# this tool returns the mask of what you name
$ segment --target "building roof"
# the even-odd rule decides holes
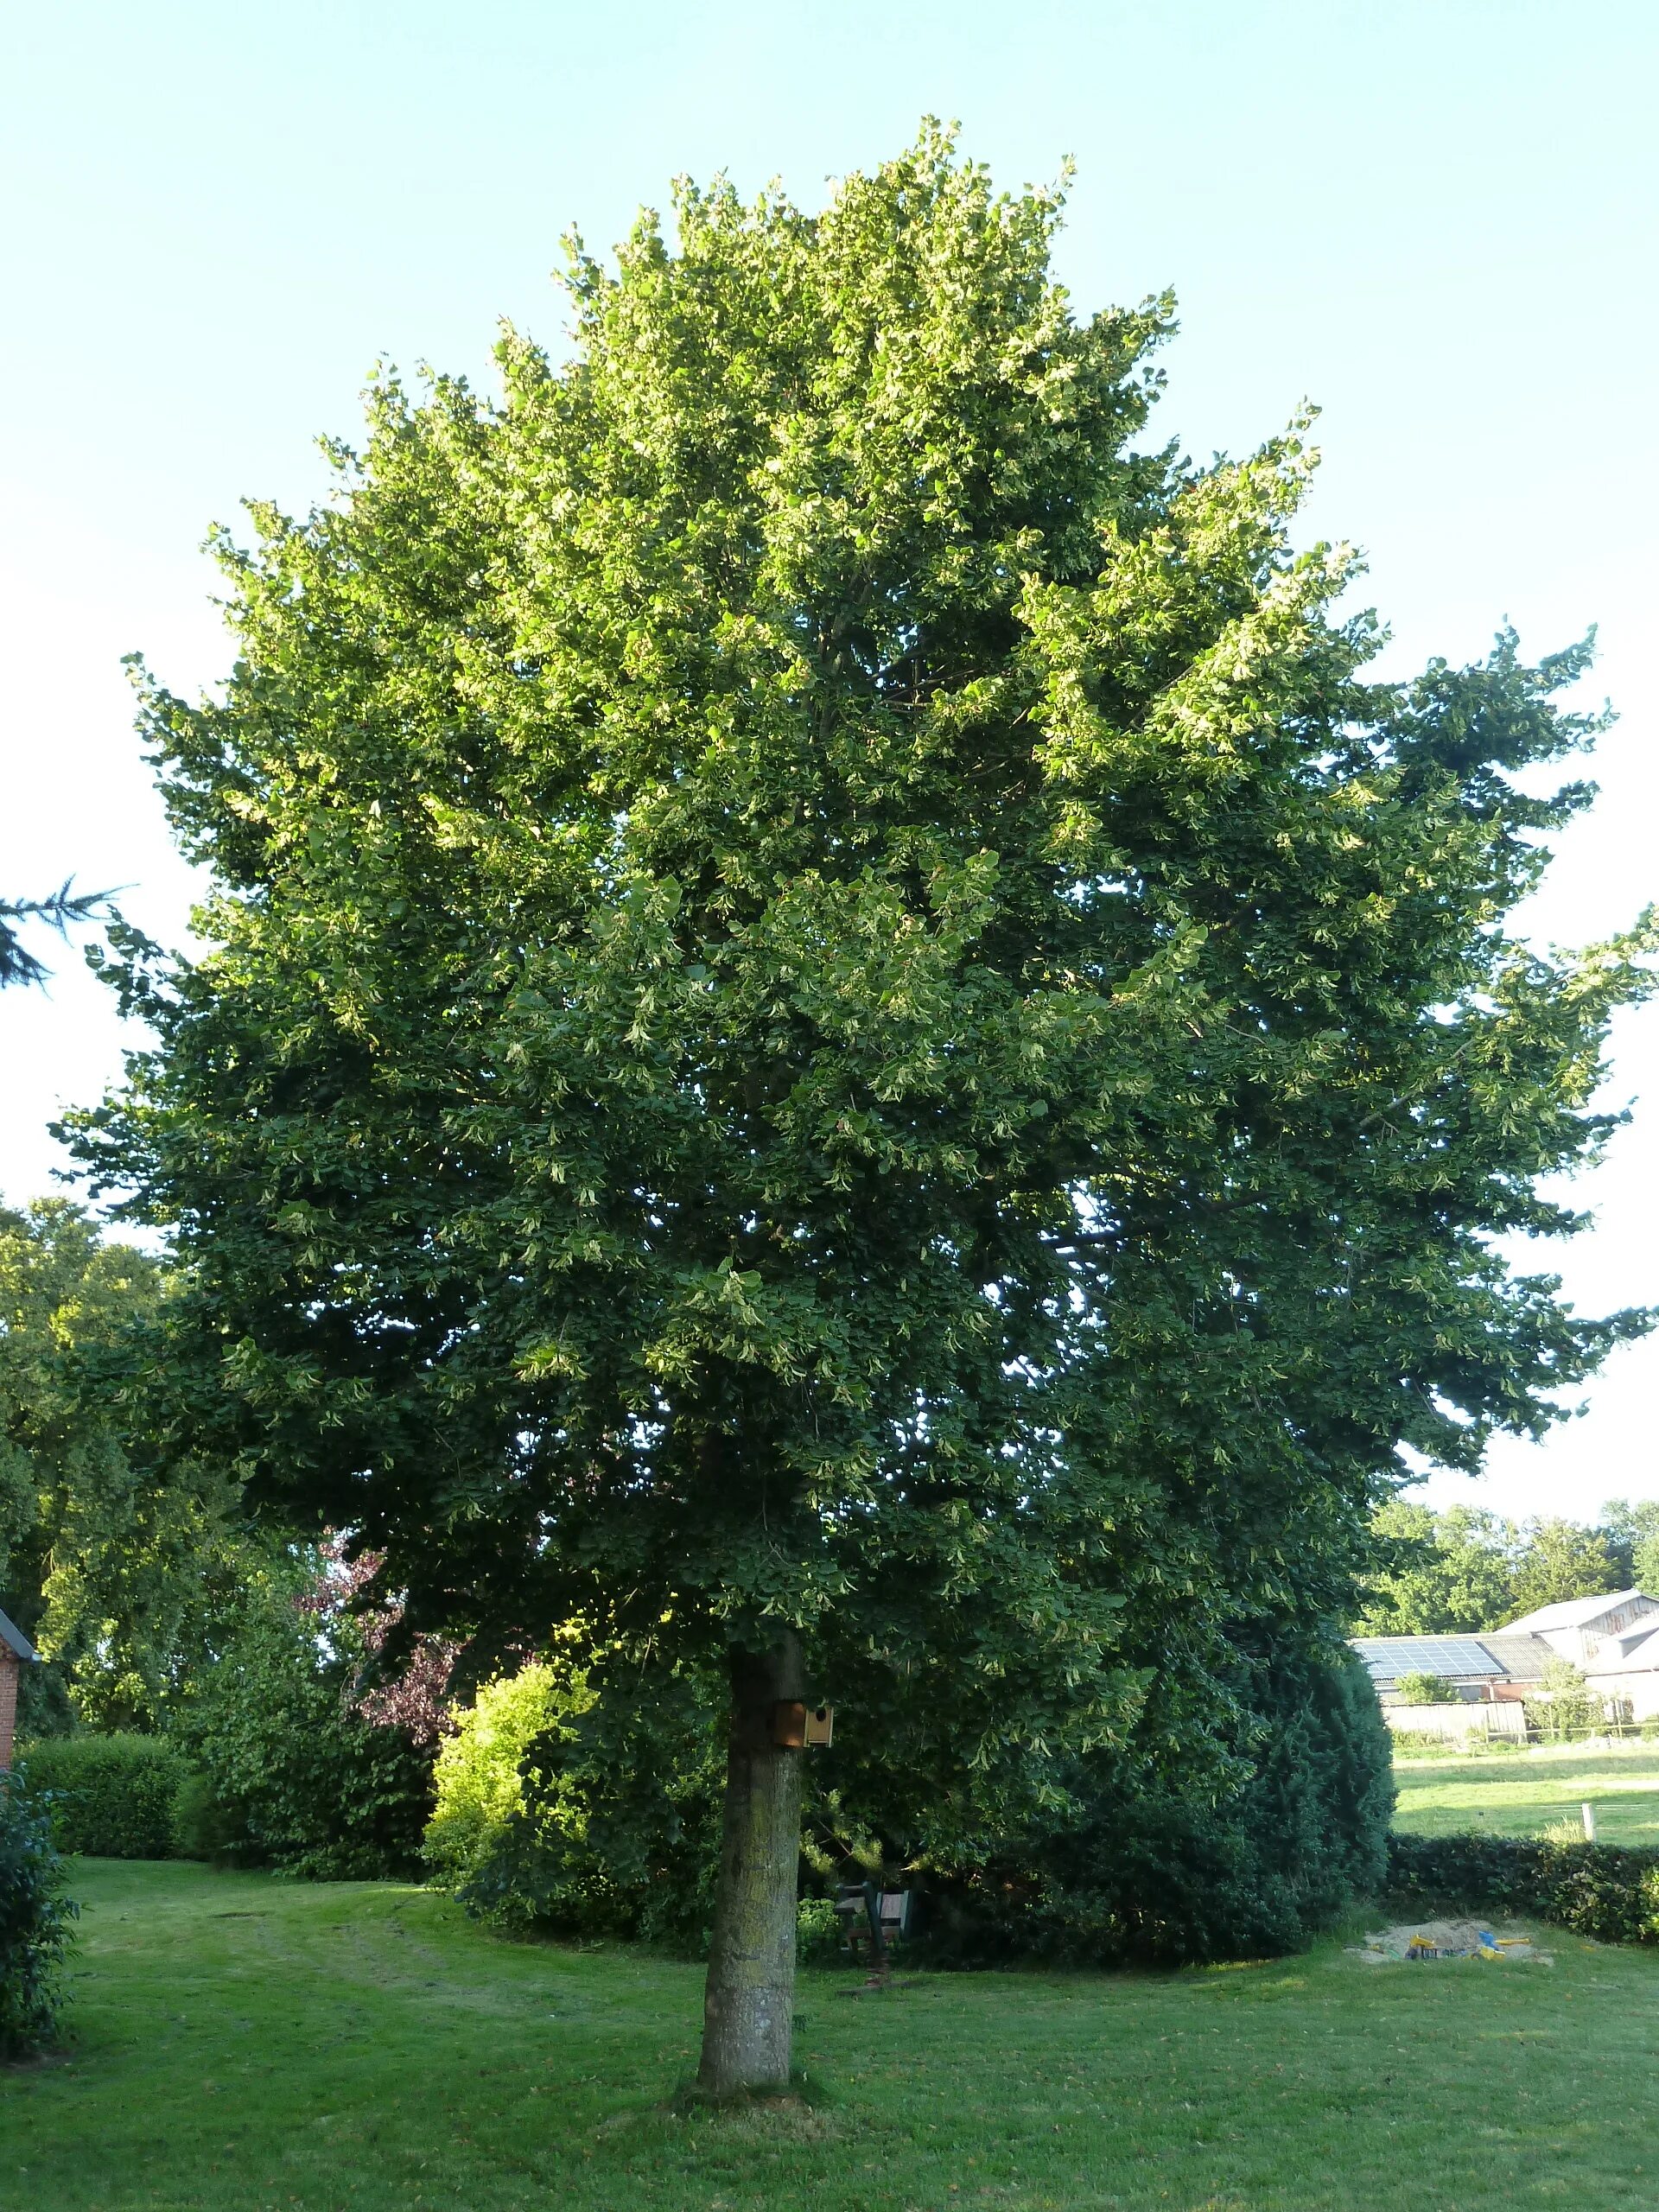
[[[1587,1627],[1601,1618],[1635,1599],[1644,1599],[1653,1608],[1656,1601],[1637,1587],[1624,1590],[1543,1606],[1507,1624],[1497,1632],[1503,1635]]]
[[[3,1612],[0,1611],[0,1653],[8,1650],[18,1660],[34,1661],[38,1656],[28,1640]]]
[[[1540,1677],[1545,1666],[1556,1656],[1541,1637],[1500,1631],[1484,1635],[1479,1640],[1500,1663],[1506,1675],[1512,1680],[1535,1681]]]
[[[1495,1634],[1478,1636],[1423,1635],[1351,1639],[1351,1645],[1378,1686],[1391,1685],[1406,1673],[1432,1674],[1446,1680],[1537,1681],[1548,1662],[1556,1656],[1541,1637]]]

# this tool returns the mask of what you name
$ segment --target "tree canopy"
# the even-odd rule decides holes
[[[682,183],[672,239],[645,213],[608,270],[572,245],[569,359],[505,334],[499,397],[382,381],[331,499],[300,519],[255,505],[251,548],[220,538],[240,656],[221,699],[192,705],[147,683],[143,715],[181,840],[217,882],[194,963],[119,932],[112,976],[159,1040],[80,1137],[86,1161],[175,1238],[188,1275],[157,1357],[176,1437],[238,1463],[258,1497],[382,1551],[411,1625],[524,1647],[574,1617],[646,1654],[756,1652],[797,1637],[814,1694],[835,1694],[938,1790],[1003,1749],[1121,1740],[1161,1679],[1205,1680],[1208,1654],[1346,1614],[1369,1510],[1414,1453],[1470,1467],[1495,1426],[1531,1431],[1636,1319],[1585,1321],[1493,1252],[1494,1232],[1573,1228],[1539,1180],[1592,1157],[1611,1123],[1591,1107],[1608,1014],[1643,984],[1635,943],[1548,958],[1505,930],[1585,787],[1537,798],[1535,768],[1588,742],[1598,723],[1560,705],[1588,648],[1527,666],[1507,633],[1484,664],[1389,683],[1367,676],[1378,629],[1338,609],[1355,556],[1293,538],[1312,460],[1302,424],[1246,458],[1198,467],[1146,439],[1170,302],[1077,318],[1048,265],[1058,194],[1001,194],[931,127],[903,157],[841,184],[822,214]]]
[[[1618,1497],[1603,1505],[1597,1530],[1611,1560],[1615,1587],[1638,1586],[1659,1595],[1659,1500],[1643,1499],[1634,1503]]]
[[[1395,1498],[1380,1508],[1372,1522],[1382,1567],[1364,1586],[1357,1621],[1358,1632],[1370,1635],[1459,1633],[1495,1630],[1544,1605],[1641,1585],[1659,1594],[1659,1551],[1651,1532],[1659,1517],[1659,1506],[1613,1501],[1603,1509],[1602,1525],[1585,1526],[1560,1518],[1536,1518],[1517,1525],[1478,1508],[1454,1507],[1441,1512]]]
[[[29,1681],[33,1695],[70,1699],[83,1717],[116,1726],[155,1724],[200,1649],[205,1611],[235,1576],[230,1556],[237,1520],[237,1492],[226,1471],[186,1452],[158,1455],[149,1451],[143,1419],[132,1404],[140,1340],[149,1341],[165,1293],[165,1271],[155,1259],[125,1243],[106,1241],[80,1210],[63,1200],[43,1200],[21,1211],[0,1209],[0,1605],[35,1640],[49,1663],[44,1685]]]

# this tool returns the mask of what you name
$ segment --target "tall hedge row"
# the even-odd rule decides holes
[[[1659,1943],[1659,1850],[1536,1838],[1468,1834],[1433,1837],[1402,1834],[1389,1839],[1387,1893],[1404,1906],[1467,1907],[1531,1914],[1596,1940],[1630,1943]]]
[[[123,1859],[162,1859],[175,1854],[175,1806],[188,1769],[177,1749],[162,1738],[140,1734],[114,1733],[45,1738],[27,1751],[26,1766],[30,1789],[48,1800],[52,1832],[58,1848],[66,1853]]]

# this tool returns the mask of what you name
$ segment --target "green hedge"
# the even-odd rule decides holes
[[[1412,1904],[1465,1906],[1529,1913],[1597,1940],[1630,1943],[1659,1943],[1659,1849],[1478,1834],[1434,1837],[1396,1834],[1389,1838],[1387,1885],[1389,1896]]]
[[[175,1804],[188,1768],[169,1743],[155,1737],[118,1733],[41,1739],[20,1758],[33,1794],[48,1796],[53,1834],[59,1848],[67,1853],[126,1859],[161,1859],[176,1855]]]

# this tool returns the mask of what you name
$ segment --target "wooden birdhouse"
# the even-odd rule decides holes
[[[833,1708],[828,1706],[810,1707],[801,1701],[783,1701],[772,1707],[772,1741],[779,1748],[797,1749],[817,1745],[828,1745],[832,1740]]]

